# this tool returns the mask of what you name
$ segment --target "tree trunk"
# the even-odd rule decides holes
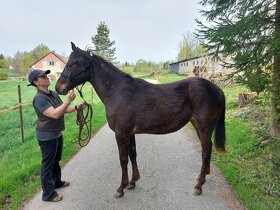
[[[272,79],[271,100],[271,134],[275,137],[279,137],[280,135],[280,53],[278,50],[274,55],[274,59],[272,75]],[[275,24],[275,40],[277,44],[278,45],[279,45],[280,39],[280,0],[276,0]]]

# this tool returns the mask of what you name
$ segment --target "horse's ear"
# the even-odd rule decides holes
[[[73,42],[71,42],[71,46],[73,51],[75,52],[77,49],[77,48]]]

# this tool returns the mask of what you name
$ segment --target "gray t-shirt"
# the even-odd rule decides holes
[[[51,132],[47,131],[40,131],[36,129],[36,135],[38,140],[41,141],[47,141],[56,139],[62,136],[62,131]],[[44,97],[39,95],[35,100],[34,102],[34,106],[42,113],[50,107],[52,107],[52,104]]]

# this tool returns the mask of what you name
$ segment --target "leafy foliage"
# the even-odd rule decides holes
[[[4,72],[0,72],[0,80],[7,80],[8,76],[8,73]]]
[[[35,60],[37,60],[41,58],[47,54],[51,51],[46,45],[42,44],[41,44],[37,46],[31,51],[31,53],[32,55]]]
[[[37,46],[31,51],[29,52],[19,52],[19,51],[15,54],[14,58],[9,59],[11,64],[15,69],[16,71],[24,74],[30,70],[30,66],[37,60],[46,55],[50,50],[46,45],[42,44],[41,44]]]
[[[194,34],[188,33],[187,34],[183,34],[183,38],[181,42],[179,44],[179,51],[177,56],[177,60],[182,60],[194,57],[200,55],[206,51],[205,48],[204,49],[202,45],[200,45],[199,40],[195,38]]]
[[[95,53],[112,62],[117,58],[113,57],[115,56],[115,52],[116,48],[114,47],[115,43],[115,41],[111,41],[109,37],[110,31],[104,21],[103,21],[101,22],[100,22],[97,28],[97,34],[93,37],[91,38],[93,43],[95,47],[94,51]]]
[[[9,61],[3,58],[4,59],[0,59],[0,68],[9,68]]]
[[[258,93],[266,89],[271,90],[272,124],[271,130],[274,135],[280,135],[280,0],[202,0],[200,4],[211,9],[208,10],[201,10],[209,24],[207,25],[198,20],[196,20],[200,28],[197,33],[198,38],[204,41],[204,45],[211,51],[215,51],[216,57],[221,51],[224,56],[232,56],[233,62],[224,62],[225,67],[236,69],[231,76],[237,77],[237,82],[247,85],[251,91],[257,91]]]
[[[204,44],[206,45],[209,50],[214,50],[216,53],[221,52],[225,55],[229,55],[233,56],[233,63],[225,63],[225,67],[234,68],[237,70],[232,74],[238,74],[238,82],[245,84],[253,91],[261,92],[269,83],[270,72],[265,71],[266,67],[271,67],[273,55],[276,53],[276,49],[274,32],[275,24],[275,1],[269,1],[263,0],[259,1],[245,0],[232,1],[212,0],[204,0],[201,2],[203,6],[211,6],[211,10],[203,10],[203,14],[212,25],[208,26],[197,20],[200,27],[198,34],[200,39],[207,40]],[[256,86],[257,83],[262,83],[262,86]]]

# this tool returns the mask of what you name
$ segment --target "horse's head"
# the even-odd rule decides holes
[[[61,75],[57,81],[55,88],[58,93],[64,95],[65,95],[69,92],[68,91],[83,83],[90,80],[89,79],[91,64],[90,54],[89,53],[78,48],[71,42],[73,52],[71,53],[67,63]]]

